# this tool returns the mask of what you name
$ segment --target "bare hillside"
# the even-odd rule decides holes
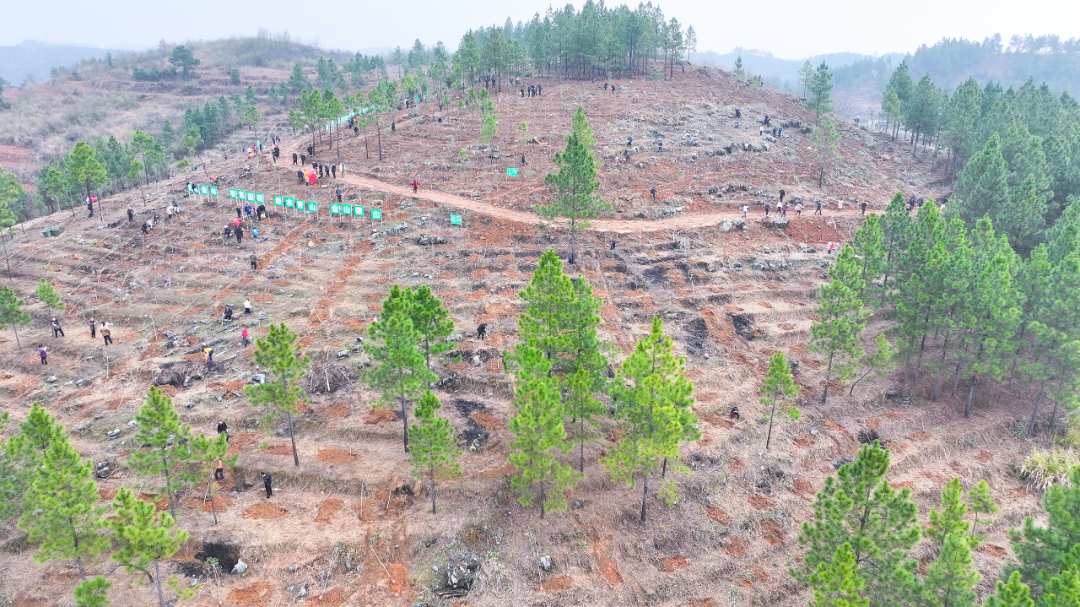
[[[930,197],[947,192],[927,166],[890,151],[879,136],[842,123],[842,167],[821,190],[802,129],[811,121],[793,97],[743,88],[722,72],[700,71],[663,81],[618,82],[614,96],[599,83],[543,81],[542,97],[495,96],[500,128],[495,156],[477,146],[479,116],[462,109],[440,111],[434,101],[394,114],[394,130],[382,129],[383,162],[378,161],[376,131],[319,144],[315,161],[345,163],[346,173],[314,187],[298,185],[290,156],[311,141],[283,129],[282,157],[214,159],[206,169],[224,191],[233,188],[318,201],[319,215],[272,208],[256,242],[223,239],[222,228],[236,216],[229,201],[187,197],[181,178],[103,201],[97,217],[60,213],[28,223],[9,247],[11,271],[4,280],[28,300],[42,275],[57,285],[68,305],[61,318],[68,337],[49,338],[47,310],[35,301],[19,349],[10,330],[0,332],[0,406],[19,423],[36,400],[65,423],[81,455],[111,465],[100,491],[106,501],[121,487],[148,487],[126,468],[134,415],[152,383],[170,393],[185,421],[206,434],[226,419],[239,460],[212,489],[218,525],[201,485],[185,495],[178,522],[193,535],[167,569],[202,584],[190,605],[477,605],[649,605],[653,606],[804,605],[809,595],[786,574],[801,554],[796,538],[822,480],[874,435],[893,452],[892,484],[912,488],[924,518],[947,479],[988,480],[1001,507],[976,558],[986,595],[1009,552],[1004,531],[1040,509],[1010,469],[1029,443],[1010,434],[1014,394],[995,386],[978,390],[976,414],[964,421],[957,398],[927,404],[922,388],[897,394],[893,377],[832,392],[828,406],[820,406],[821,360],[804,347],[832,242],[846,242],[860,223],[859,201],[879,211],[897,188]],[[543,252],[552,247],[565,259],[570,237],[561,224],[541,224],[531,207],[547,202],[542,180],[579,104],[584,107],[600,144],[602,194],[614,210],[578,237],[577,271],[603,299],[601,334],[624,357],[658,314],[687,362],[703,437],[681,451],[687,473],[668,472],[682,496],[674,506],[650,497],[648,524],[637,523],[641,489],[614,483],[596,461],[616,438],[611,432],[586,447],[586,479],[570,495],[571,509],[546,516],[520,506],[509,489],[509,381],[501,356],[516,343],[519,297]],[[375,396],[359,378],[369,361],[357,346],[390,287],[429,285],[452,313],[458,347],[438,366],[438,395],[464,449],[462,477],[442,482],[438,514],[431,515],[426,485],[411,478],[396,413],[371,409]],[[298,333],[312,362],[305,386],[312,400],[297,423],[300,467],[293,467],[288,437],[278,425],[265,432],[242,390],[259,371],[239,337],[244,326],[257,338],[281,321]],[[78,574],[68,562],[35,563],[24,533],[0,526],[0,598],[20,607],[69,606]],[[801,421],[778,421],[768,453],[757,390],[769,355],[780,349],[799,363]],[[384,211],[382,222],[328,217],[331,193],[340,186],[347,201]],[[114,605],[151,605],[153,589],[115,571]],[[775,206],[780,188],[807,205],[801,216],[789,209],[786,225],[764,218],[764,202]],[[245,574],[207,578],[206,557],[249,564]],[[87,334],[89,318],[111,322],[115,343],[107,347]],[[446,591],[447,572],[475,569],[469,593]],[[254,303],[254,315],[223,323],[225,303],[239,310],[246,296]],[[766,113],[785,130],[779,140],[758,134],[758,122]],[[259,472],[272,472],[277,492],[270,500],[259,490]],[[207,370],[200,351],[213,343],[217,365]],[[164,207],[177,201],[184,215],[165,221]],[[160,221],[147,236],[138,227],[156,212]],[[49,366],[37,362],[38,343],[50,347]],[[39,235],[51,225],[65,228],[56,239]],[[488,323],[489,338],[476,340],[477,324]],[[867,336],[887,326],[875,317]],[[440,244],[417,245],[421,233]],[[743,229],[742,205],[751,206]],[[738,405],[742,420],[727,416]]]

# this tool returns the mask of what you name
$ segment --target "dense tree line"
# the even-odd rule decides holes
[[[812,587],[814,607],[883,607],[895,604],[926,607],[977,607],[980,603],[974,587],[983,579],[975,567],[972,554],[986,539],[982,532],[998,509],[984,480],[965,489],[957,478],[947,482],[941,492],[941,509],[932,509],[922,525],[909,488],[895,488],[887,482],[891,455],[875,441],[861,448],[855,460],[840,467],[836,475],[828,477],[814,504],[814,520],[803,523],[799,543],[807,550],[801,565],[789,571],[796,580]],[[1076,522],[1080,517],[1080,467],[1073,467],[1066,484],[1049,487],[1043,497],[1044,525],[1027,516],[1021,528],[1008,532],[1018,563],[1005,565],[994,592],[983,604],[987,607],[1061,607],[1080,604],[1080,572],[1077,561],[1080,545]]]
[[[903,62],[893,73],[882,102],[882,114],[890,121],[894,138],[902,126],[908,131],[913,151],[919,141],[936,143],[938,149],[948,149],[954,170],[958,170],[956,194],[951,205],[971,228],[984,214],[990,214],[999,230],[1007,234],[1016,249],[1025,253],[1045,239],[1045,233],[1063,214],[1080,193],[1080,104],[1069,94],[1054,95],[1047,84],[1036,86],[1030,78],[1022,87],[1004,89],[993,81],[981,87],[974,79],[967,79],[949,96],[926,75],[915,82]]]
[[[882,216],[869,215],[850,246],[844,248],[829,273],[830,282],[823,287],[818,320],[812,327],[811,347],[829,357],[827,379],[847,380],[856,376],[861,368],[881,368],[884,361],[864,351],[859,335],[871,311],[883,311],[894,323],[891,333],[899,347],[905,383],[916,384],[927,374],[930,399],[935,402],[945,390],[955,395],[962,385],[966,415],[970,412],[977,383],[993,380],[1017,387],[1031,409],[1027,432],[1033,435],[1044,403],[1054,405],[1049,424],[1052,432],[1060,409],[1075,410],[1080,386],[1080,305],[1075,296],[1080,288],[1080,209],[1075,204],[1025,258],[1015,251],[1008,231],[997,226],[1014,225],[1008,216],[996,224],[986,215],[970,229],[954,210],[944,216],[932,200],[924,204],[913,217],[903,194],[897,193]],[[875,351],[889,350],[887,339],[878,338]]]
[[[670,76],[687,53],[696,50],[696,35],[692,26],[685,29],[674,17],[667,21],[659,8],[651,3],[640,4],[636,10],[623,5],[613,8],[588,0],[579,11],[569,4],[562,9],[549,9],[543,17],[538,13],[529,21],[515,24],[508,18],[502,27],[479,28],[464,35],[453,57],[454,76],[458,81],[468,76],[466,83],[474,82],[477,75],[499,78],[503,74],[558,75],[567,78],[594,78],[639,76],[654,73]]]

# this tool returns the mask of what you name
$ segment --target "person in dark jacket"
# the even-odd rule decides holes
[[[216,429],[219,434],[224,434],[228,443],[229,437],[228,426],[224,420],[219,420],[218,425],[217,423]]]
[[[263,480],[264,488],[266,492],[266,497],[268,498],[272,497],[272,491],[273,493],[272,484],[272,478],[270,473],[263,472]]]
[[[65,336],[62,328],[59,322],[56,318],[52,318],[51,323],[51,327],[53,334],[54,338],[61,336]]]

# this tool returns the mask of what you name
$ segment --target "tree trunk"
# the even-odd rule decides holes
[[[970,381],[968,393],[965,406],[964,417],[968,419],[970,410],[974,390],[977,374],[978,373],[973,372]]]
[[[403,443],[405,452],[409,453],[408,436],[408,423],[406,407],[406,403],[405,398],[401,397],[399,398],[401,410],[403,418]]]
[[[1031,418],[1027,429],[1028,436],[1034,436],[1034,430],[1037,416],[1045,391],[1045,379],[1040,385],[1039,391],[1036,398]]]
[[[21,349],[21,344],[17,331],[17,327],[13,322],[12,324],[12,328],[14,332],[17,342],[17,347]]]
[[[173,517],[176,518],[173,495],[169,478],[169,473],[167,457],[163,449],[162,455],[163,465],[163,471],[165,479],[165,487],[168,497],[169,510]]]
[[[830,355],[826,374],[824,392],[823,390],[822,404],[825,404],[827,402],[827,398],[829,386],[829,379],[831,375],[831,367],[833,362],[833,358],[835,353],[831,353]]]
[[[662,468],[662,472],[661,476],[662,478],[666,478],[667,457],[665,457],[664,459],[663,457]]]
[[[436,494],[435,469],[433,465],[430,468],[430,476],[432,504],[432,515],[436,514]]]
[[[378,143],[379,161],[382,162],[383,160],[382,150],[381,143],[381,125],[376,117],[377,132],[378,138]]]
[[[774,397],[772,400],[770,411],[769,426],[767,434],[766,451],[768,451],[771,440],[771,432],[773,427],[773,423],[775,415],[775,407],[776,399],[779,393],[779,388],[774,395]],[[828,380],[826,378],[826,385]]]
[[[158,598],[160,607],[167,607],[164,599],[161,580],[160,567],[159,561],[155,560],[154,564],[155,568],[155,581]]]
[[[579,468],[580,472],[584,473],[584,452],[584,421],[583,416],[579,416],[579,433],[578,437],[579,445]]]
[[[921,367],[921,363],[925,350],[925,344],[927,337],[925,331],[920,342],[919,355],[918,353],[916,369],[915,368],[914,377],[913,386],[918,383]],[[925,327],[925,321],[924,324]]]
[[[546,496],[544,482],[542,479],[539,484],[540,484],[540,517],[542,521],[545,515],[545,506]]]
[[[570,225],[571,239],[571,252],[569,260],[570,265],[575,263],[575,217],[571,217]]]
[[[295,440],[293,417],[290,411],[286,411],[293,456],[294,458],[294,466],[298,467],[299,463]]]
[[[649,477],[646,472],[643,476],[643,497],[640,514],[640,521],[643,525],[646,521],[647,502],[648,490],[648,485]]]

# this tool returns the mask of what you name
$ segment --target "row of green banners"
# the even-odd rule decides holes
[[[188,187],[189,192],[200,195],[218,197],[218,188],[213,185],[207,185],[203,184],[199,185],[191,184]]]
[[[274,206],[303,210],[313,213],[318,213],[318,205],[316,201],[307,201],[276,195],[272,198]],[[354,205],[346,203],[330,203],[330,214],[360,217],[365,217],[365,207],[361,205]],[[260,204],[264,204],[265,200],[264,194],[229,188],[229,198]],[[217,188],[213,186],[199,186],[201,193],[217,196]],[[370,209],[370,219],[375,220],[382,220],[382,209]],[[451,225],[462,225],[462,219],[460,215],[450,215],[450,221]]]

